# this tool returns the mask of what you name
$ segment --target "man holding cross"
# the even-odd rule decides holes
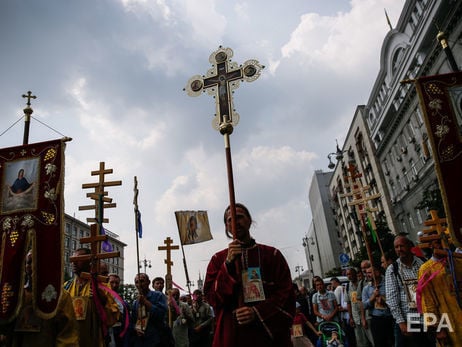
[[[292,287],[291,275],[286,261],[280,251],[273,247],[256,243],[250,235],[249,230],[252,223],[252,218],[247,208],[241,204],[236,204],[236,239],[231,242],[227,248],[215,254],[209,263],[204,285],[204,292],[209,303],[214,308],[216,315],[216,327],[213,343],[213,347],[225,347],[238,346],[242,347],[253,346],[283,347],[292,346],[290,336],[290,329],[295,312],[295,297]],[[231,229],[231,215],[229,206],[225,211],[224,220],[227,230]],[[251,274],[255,271],[260,279],[252,279]]]
[[[149,277],[146,273],[138,273],[135,278],[135,285],[138,291],[138,296],[133,305],[131,317],[131,321],[133,326],[132,336],[130,345],[137,347],[158,347],[162,346],[161,339],[161,335],[165,320],[167,309],[167,301],[165,295],[161,292],[157,291],[153,291],[149,289],[150,282]]]
[[[74,278],[64,283],[64,289],[68,291],[72,298],[75,314],[79,327],[79,338],[81,346],[94,347],[101,347],[105,346],[105,340],[108,336],[108,328],[117,322],[119,315],[119,310],[117,304],[109,293],[104,288],[105,284],[99,284],[96,291],[93,284],[98,282],[82,276],[83,272],[90,273],[90,260],[75,260],[73,263],[73,268]],[[86,248],[80,248],[73,252],[73,257],[76,257],[90,254],[90,249]]]

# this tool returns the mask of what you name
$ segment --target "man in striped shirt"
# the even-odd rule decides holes
[[[402,343],[401,346],[406,347],[428,347],[435,347],[435,342],[434,334],[428,331],[424,331],[423,321],[415,318],[417,316],[416,297],[416,291],[418,276],[418,271],[423,262],[422,260],[414,256],[411,250],[413,244],[406,236],[397,236],[394,241],[394,246],[398,259],[391,265],[387,269],[385,277],[386,295],[386,300],[394,319],[399,328],[400,336],[398,336]]]

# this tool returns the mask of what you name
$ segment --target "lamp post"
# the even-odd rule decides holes
[[[313,245],[315,244],[313,239],[314,238],[305,236],[302,240],[303,240],[302,246],[306,249],[308,257],[307,256],[308,262],[308,269],[312,276],[314,275],[313,266],[312,262],[313,262],[312,256],[311,254],[309,244]]]
[[[348,150],[346,150],[342,151],[339,147],[337,140],[336,141],[336,152],[332,152],[327,155],[328,160],[329,158],[328,168],[332,170],[333,169],[334,169],[336,165],[332,160],[331,158],[334,156],[337,161],[339,161],[343,159],[343,153],[348,152]]]
[[[302,283],[301,272],[303,272],[304,271],[303,266],[297,265],[295,268],[295,272],[299,273],[298,274],[299,282]]]
[[[150,268],[152,267],[151,262],[151,260],[147,260],[145,257],[144,260],[140,261],[139,266],[140,270],[144,265],[144,273],[146,273],[146,268]]]
[[[303,236],[303,241],[302,245],[306,250],[308,270],[309,283],[311,284],[314,276],[313,264],[314,258],[310,250],[310,244],[313,245],[315,244],[313,239],[314,238],[305,236],[304,238]]]

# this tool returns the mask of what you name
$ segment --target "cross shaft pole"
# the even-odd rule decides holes
[[[210,55],[209,60],[213,67],[207,71],[207,76],[196,75],[190,78],[184,90],[191,96],[197,96],[206,91],[214,97],[216,106],[216,113],[212,123],[214,128],[224,136],[228,183],[229,196],[231,219],[231,231],[235,240],[236,238],[236,229],[235,194],[230,141],[230,137],[234,128],[239,122],[239,116],[233,107],[233,90],[238,88],[240,81],[252,82],[258,78],[264,66],[260,65],[258,61],[253,59],[247,61],[241,66],[231,60],[234,52],[229,48],[220,47]]]
[[[28,91],[27,94],[23,94],[22,97],[27,99],[26,108],[24,108],[25,122],[24,128],[23,145],[27,145],[29,140],[30,125],[30,121],[33,110],[30,106],[31,106],[31,104],[30,100],[32,99],[36,99],[38,97],[34,95],[33,96],[31,91]]]

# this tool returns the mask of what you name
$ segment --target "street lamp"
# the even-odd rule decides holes
[[[151,262],[151,260],[147,260],[145,257],[144,260],[140,261],[139,265],[139,269],[141,269],[144,265],[144,273],[146,273],[146,268],[150,268],[152,267]]]
[[[339,161],[343,159],[343,153],[348,152],[347,150],[342,151],[339,147],[337,140],[336,141],[336,152],[329,153],[327,157],[328,157],[329,161],[328,168],[332,170],[333,169],[334,169],[336,165],[332,160],[332,156],[335,156],[335,158],[338,162]]]
[[[297,265],[295,268],[295,272],[297,272],[298,273],[299,281],[302,282],[301,276],[301,272],[303,272],[304,271],[303,266]]]

